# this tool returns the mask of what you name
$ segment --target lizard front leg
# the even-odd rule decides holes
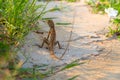
[[[45,36],[44,38],[41,46],[38,47],[42,48],[44,46],[44,42],[45,43],[49,46],[50,42],[49,44],[49,38],[51,34],[51,29],[48,34],[47,39]],[[48,48],[49,48],[50,47],[48,47]]]
[[[41,47],[39,44],[39,46],[41,49],[44,45],[45,42],[48,46],[49,44],[48,38],[47,40],[45,36],[43,40]]]
[[[50,29],[47,37],[47,41],[48,40],[51,34],[51,30]]]
[[[45,36],[42,43],[42,45],[36,44],[32,46],[39,46],[37,47],[42,48],[44,45],[45,42],[48,46],[49,44],[49,42],[46,38]]]

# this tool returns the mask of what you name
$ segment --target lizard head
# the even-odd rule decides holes
[[[47,22],[49,26],[50,27],[54,27],[54,23],[53,20],[47,20]]]

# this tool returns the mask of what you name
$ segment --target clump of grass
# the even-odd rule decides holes
[[[8,54],[9,56],[10,50],[10,46],[4,42],[0,42],[0,68],[5,67],[6,67],[7,61],[9,57]]]
[[[38,16],[38,14],[36,12],[38,8],[42,7],[42,5],[36,6],[36,3],[35,5],[36,0],[30,0],[32,1],[28,0],[0,0],[0,13],[2,17],[3,19],[4,17],[4,22],[1,22],[3,21],[0,22],[5,24],[3,25],[6,29],[7,33],[7,35],[11,40],[12,43],[13,39],[16,40],[13,42],[17,41],[21,41],[24,37],[25,36],[28,34],[31,29],[33,29],[34,25],[35,26],[37,19],[41,17],[42,16]]]
[[[104,12],[105,14],[104,9],[109,7],[110,3],[108,0],[90,0],[87,2],[88,6],[89,4],[92,9],[91,10],[92,13],[99,13],[104,14]]]
[[[119,37],[117,38],[120,38],[119,35],[120,37],[120,1],[118,0],[90,0],[87,2],[88,6],[89,4],[92,9],[92,12],[95,13],[99,13],[100,12],[105,13],[105,8],[112,8],[118,11],[118,15],[114,18],[112,19],[110,23],[111,25],[109,27],[109,34],[108,32],[107,36],[111,36],[115,34]]]
[[[112,19],[110,23],[111,23],[109,30],[108,36],[110,36],[114,35],[114,34],[118,36],[118,39],[120,39],[120,1],[118,0],[110,0],[109,3],[110,1],[110,6],[108,7],[111,7],[118,11],[118,13],[116,17]]]
[[[69,2],[75,2],[79,0],[77,0],[66,0]]]
[[[36,0],[0,0],[0,75],[3,75],[3,79],[2,77],[1,79],[9,80],[7,78],[10,80],[15,80],[15,76],[19,73],[18,68],[23,67],[18,65],[20,65],[18,61],[17,63],[15,58],[16,56],[15,51],[16,53],[16,48],[19,47],[24,39],[24,38],[31,30],[35,29],[36,25],[36,24],[39,18],[41,21],[42,16],[46,13],[44,13],[46,5],[40,4],[41,5],[36,5]],[[37,11],[40,7],[42,10],[42,11],[38,13]],[[18,66],[20,67],[17,67]]]

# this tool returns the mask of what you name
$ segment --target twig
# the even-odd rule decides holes
[[[62,59],[66,52],[69,47],[70,43],[72,37],[73,31],[75,20],[76,10],[73,15],[73,22],[72,29],[71,30],[69,39],[66,47],[64,52],[60,58],[61,59]]]

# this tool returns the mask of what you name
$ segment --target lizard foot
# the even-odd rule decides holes
[[[36,44],[32,46],[38,46],[39,48],[43,48],[38,44]]]

